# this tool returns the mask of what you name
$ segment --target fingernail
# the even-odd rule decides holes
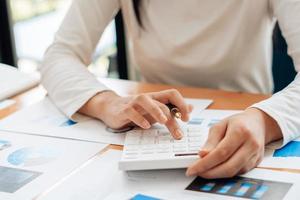
[[[193,176],[197,174],[198,173],[194,170],[190,168],[188,168],[186,172],[186,176]]]
[[[183,135],[182,131],[179,129],[178,128],[175,132],[175,134],[176,138],[181,139]]]
[[[148,123],[150,122],[144,121],[142,124],[145,129],[148,129],[152,126]]]
[[[165,124],[167,121],[168,120],[166,116],[164,115],[160,115],[160,120],[162,124]]]

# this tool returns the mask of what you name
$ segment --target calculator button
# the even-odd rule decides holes
[[[139,137],[141,133],[141,130],[131,130],[133,131],[129,131],[126,135],[128,137],[133,137],[138,136]]]
[[[201,132],[202,131],[202,127],[196,126],[189,126],[187,129],[188,132]]]
[[[185,153],[187,151],[186,148],[175,148],[174,147],[173,152],[178,153]]]
[[[202,142],[203,140],[203,138],[201,137],[192,137],[188,139],[188,141],[193,143],[194,142]]]
[[[155,152],[153,151],[142,151],[141,154],[153,154]]]
[[[154,142],[155,140],[155,138],[144,138],[141,140],[141,144],[144,145],[156,143]]]
[[[169,153],[170,151],[169,147],[168,149],[158,149],[157,152],[160,153]]]
[[[182,148],[186,147],[186,144],[182,144],[178,143],[177,144],[173,144],[173,148]]]
[[[140,144],[140,139],[136,137],[129,137],[131,138],[126,138],[126,144],[132,145],[136,145]]]
[[[199,142],[195,143],[189,143],[189,145],[187,146],[192,147],[200,147],[201,145],[201,143],[197,143]]]
[[[126,145],[125,147],[124,145],[124,150],[135,151],[139,149],[139,145]]]
[[[144,136],[151,137],[156,137],[156,136],[158,132],[158,130],[149,130],[146,132],[144,132]]]
[[[125,155],[138,155],[138,152],[132,152],[129,151],[125,152]]]
[[[171,135],[169,131],[167,130],[159,130],[158,132],[159,136],[170,136]]]
[[[199,132],[188,132],[188,137],[197,137],[201,136],[201,133]]]
[[[198,147],[189,147],[189,149],[188,147],[189,151],[194,152],[199,152],[200,148]]]
[[[187,140],[185,139],[187,138],[183,138],[179,140],[173,140],[173,142],[174,144],[179,143],[186,143]]]

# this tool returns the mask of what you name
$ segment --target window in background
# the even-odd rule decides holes
[[[13,24],[12,23],[13,28],[17,59],[17,63],[20,70],[26,72],[36,72],[38,66],[41,62],[44,54],[48,46],[52,43],[54,36],[66,13],[71,2],[70,0],[9,0]],[[113,20],[104,32],[94,54],[92,64],[87,68],[98,77],[118,77],[116,56],[117,52],[115,24]]]

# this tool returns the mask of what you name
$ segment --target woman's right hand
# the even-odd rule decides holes
[[[158,92],[148,93],[124,97],[118,95],[112,91],[106,91],[98,94],[91,98],[79,111],[81,113],[100,119],[109,127],[115,129],[119,129],[128,126],[136,125],[144,129],[149,129],[151,125],[157,122],[166,126],[169,130],[172,136],[176,139],[179,139],[183,136],[182,131],[174,118],[171,114],[169,108],[164,104],[171,103],[179,109],[182,115],[181,120],[188,121],[190,112],[192,111],[192,106],[186,104],[181,94],[176,89],[171,89]]]

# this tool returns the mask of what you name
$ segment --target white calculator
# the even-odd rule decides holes
[[[185,136],[180,140],[173,139],[169,132],[165,127],[159,126],[154,127],[148,130],[133,130],[128,132],[125,139],[124,148],[121,160],[119,162],[119,169],[127,171],[134,170],[170,169],[181,168],[185,168],[187,167],[199,158],[198,153],[201,148],[205,143],[208,136],[209,128],[224,118],[237,113],[241,111],[217,110],[205,110],[198,116],[193,118],[186,124],[180,124]]]
[[[119,170],[139,170],[162,169],[185,168],[198,159],[199,159],[198,153],[207,138],[208,128],[194,127],[190,126],[190,127],[183,128],[184,134],[181,140],[177,140],[173,139],[168,130],[163,128],[155,128],[148,130],[133,130],[128,132],[125,139],[125,143],[122,158],[119,164]]]

